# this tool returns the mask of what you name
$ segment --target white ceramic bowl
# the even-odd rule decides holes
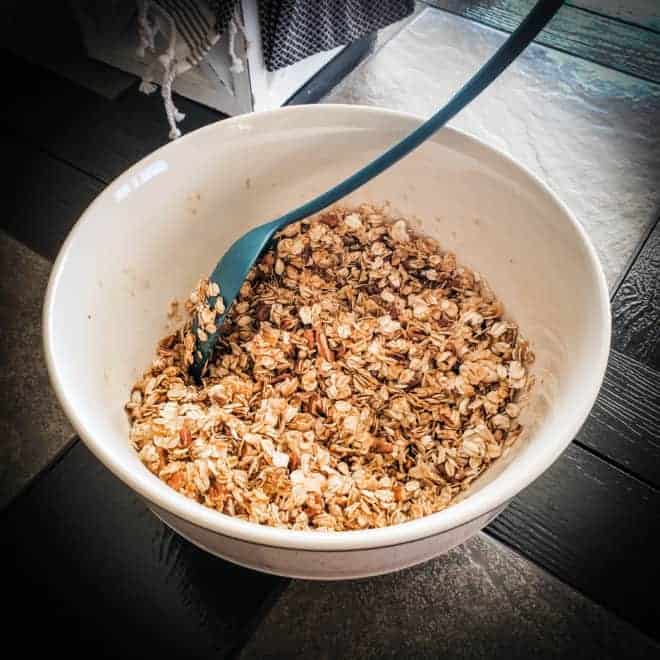
[[[201,129],[156,151],[114,181],[85,212],[65,242],[52,272],[44,309],[45,348],[52,383],[64,409],[87,446],[122,481],[140,495],[165,522],[194,543],[230,561],[266,572],[315,579],[337,579],[372,575],[400,569],[441,554],[480,530],[518,493],[552,464],[575,436],[593,404],[604,374],[610,340],[610,317],[607,287],[596,255],[586,235],[569,211],[542,183],[509,158],[465,134],[448,129],[354,195],[352,201],[390,201],[396,210],[419,219],[422,230],[459,255],[459,261],[483,273],[507,307],[507,314],[523,327],[536,353],[537,383],[524,438],[474,485],[467,496],[444,511],[413,522],[377,530],[325,533],[275,529],[238,520],[209,509],[171,490],[141,464],[128,441],[128,423],[122,407],[139,372],[150,363],[156,343],[164,331],[169,300],[186,296],[200,276],[207,274],[232,241],[254,225],[265,222],[334,184],[418,125],[421,119],[401,113],[357,106],[315,105],[292,107],[234,118]]]

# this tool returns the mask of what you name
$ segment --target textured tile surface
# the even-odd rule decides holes
[[[0,231],[0,323],[2,340],[0,344],[0,466],[0,510],[36,474],[46,465],[71,437],[73,432],[58,404],[49,384],[42,347],[41,330],[41,311],[50,265],[47,261]]]
[[[240,656],[241,660],[276,658],[508,658],[599,658],[651,658],[659,648],[648,638],[503,546],[483,535],[479,535],[447,555],[424,565],[395,574],[366,580],[337,583],[292,582],[262,623]]]
[[[382,29],[377,32],[377,38],[374,51],[377,51],[394,37],[420,13],[426,8],[426,3],[417,0],[413,13],[409,16]]]
[[[571,209],[585,227],[600,254],[609,284],[613,285],[660,205],[660,87],[541,46],[532,45],[488,90],[450,123],[511,155],[545,181]],[[382,106],[428,116],[451,96],[505,39],[505,34],[437,10],[427,9],[329,94],[324,101]]]

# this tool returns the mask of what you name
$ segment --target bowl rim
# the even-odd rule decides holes
[[[88,428],[77,411],[77,403],[69,396],[59,368],[54,348],[55,331],[53,317],[60,280],[81,225],[92,215],[120,178],[131,176],[145,164],[192,136],[230,129],[254,122],[258,124],[274,115],[290,114],[293,123],[297,114],[313,113],[326,115],[329,122],[348,113],[358,113],[394,119],[413,128],[425,119],[415,114],[371,106],[344,104],[317,104],[283,107],[222,120],[209,124],[155,150],[115,178],[85,210],[70,231],[57,256],[50,275],[43,308],[42,329],[47,368],[52,386],[61,405],[79,436],[96,457],[118,478],[147,501],[177,517],[213,533],[261,546],[321,552],[353,551],[391,547],[425,539],[457,528],[500,508],[548,469],[571,442],[586,419],[595,401],[604,377],[610,348],[611,318],[608,287],[597,253],[586,232],[568,208],[544,182],[508,154],[463,131],[446,126],[441,131],[506,162],[511,167],[528,179],[555,204],[576,232],[581,241],[597,284],[596,292],[602,322],[593,340],[599,357],[585,377],[585,394],[571,411],[571,423],[563,426],[556,442],[548,444],[531,459],[526,471],[501,475],[474,494],[443,510],[415,520],[382,528],[336,532],[303,531],[272,527],[238,519],[211,509],[186,497],[170,488],[147,470],[136,470],[116,459],[109,443],[104,443],[104,430]]]

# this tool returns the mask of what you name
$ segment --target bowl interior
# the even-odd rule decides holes
[[[200,276],[208,273],[230,243],[249,228],[277,216],[353,172],[420,123],[416,118],[381,110],[340,106],[307,106],[236,118],[198,131],[159,150],[120,177],[88,209],[69,238],[54,269],[45,311],[45,331],[49,365],[57,393],[81,435],[102,460],[139,491],[168,509],[184,498],[170,490],[140,464],[127,439],[128,426],[123,407],[134,381],[151,360],[156,342],[166,330],[168,301],[186,296]],[[591,407],[602,377],[609,339],[609,316],[605,283],[590,245],[553,195],[511,160],[459,132],[448,129],[352,196],[351,201],[389,201],[398,212],[414,218],[422,231],[438,239],[442,247],[456,251],[459,261],[483,274],[504,303],[507,316],[519,322],[538,357],[534,368],[538,379],[527,418],[529,428],[521,442],[471,489],[467,502],[486,489],[495,499],[513,495],[553,460],[569,442]],[[203,508],[186,500],[186,507]]]

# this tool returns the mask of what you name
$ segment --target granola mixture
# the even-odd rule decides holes
[[[201,332],[214,330],[215,311],[206,307],[207,296],[218,295],[217,285],[202,280],[186,304],[187,320],[181,329],[160,341],[154,363],[135,385],[126,408],[131,422],[130,438],[145,465],[174,489],[213,509],[257,523],[296,529],[353,530],[397,524],[442,510],[520,436],[519,407],[532,381],[527,369],[534,356],[514,323],[503,319],[503,307],[480,275],[456,264],[455,254],[443,252],[435,241],[415,234],[404,220],[388,217],[387,210],[364,205],[356,209],[334,209],[286,228],[249,276],[226,319],[213,361],[200,387],[187,375],[195,344],[191,320],[196,314]]]

